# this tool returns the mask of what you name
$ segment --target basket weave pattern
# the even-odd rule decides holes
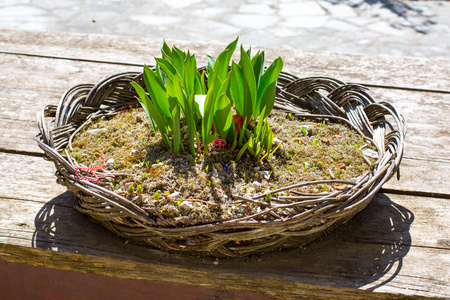
[[[95,85],[87,84],[72,87],[62,97],[57,106],[47,106],[37,119],[40,133],[34,138],[45,153],[45,158],[55,162],[57,182],[64,185],[75,194],[75,209],[90,216],[112,232],[135,243],[146,244],[156,248],[225,257],[230,257],[268,251],[278,248],[304,245],[344,223],[364,208],[381,188],[398,170],[402,157],[406,127],[404,119],[390,103],[376,103],[363,86],[348,84],[335,79],[323,77],[300,78],[282,71],[278,83],[275,107],[309,119],[326,120],[347,124],[374,143],[378,150],[378,158],[371,170],[356,182],[344,182],[351,187],[325,194],[302,194],[297,190],[303,186],[331,182],[341,182],[337,180],[302,182],[270,192],[275,199],[278,193],[288,190],[294,197],[287,203],[259,201],[265,195],[249,198],[237,196],[235,201],[249,201],[260,205],[262,214],[271,215],[265,220],[259,220],[252,216],[215,223],[175,228],[156,226],[148,212],[127,199],[101,186],[78,178],[73,163],[68,155],[61,155],[75,134],[97,117],[114,115],[120,109],[136,102],[136,92],[129,82],[134,81],[144,86],[142,73],[130,72],[112,75]],[[278,217],[278,210],[289,211],[289,217]],[[100,183],[106,176],[99,172]]]

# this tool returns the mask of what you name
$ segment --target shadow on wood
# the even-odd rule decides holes
[[[220,272],[278,280],[285,280],[311,284],[322,284],[336,287],[374,289],[391,281],[401,270],[403,257],[408,253],[411,245],[410,226],[414,219],[413,212],[395,203],[385,194],[377,194],[369,205],[346,224],[332,233],[304,247],[248,257],[220,260],[220,264],[213,264],[214,258],[191,256],[152,249],[143,246],[128,244],[88,218],[73,209],[74,195],[70,192],[65,192],[44,205],[35,218],[35,231],[32,242],[32,247],[70,253],[87,254],[148,263],[167,264],[197,270]]]

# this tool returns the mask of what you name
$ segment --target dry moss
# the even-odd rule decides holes
[[[182,226],[212,222],[242,217],[259,212],[261,208],[253,204],[234,205],[233,195],[244,195],[248,197],[300,182],[327,179],[354,180],[371,169],[362,154],[361,147],[367,146],[364,139],[346,126],[339,124],[329,124],[304,121],[294,118],[283,112],[273,112],[269,119],[274,135],[282,145],[272,158],[259,164],[249,154],[244,154],[239,162],[235,162],[238,150],[231,151],[229,145],[221,149],[212,149],[209,157],[204,158],[200,156],[193,158],[190,154],[187,136],[183,139],[185,152],[178,155],[169,153],[159,134],[153,132],[144,112],[141,108],[129,108],[108,119],[101,118],[94,121],[75,137],[71,155],[79,165],[90,166],[101,164],[100,150],[104,153],[108,163],[104,171],[110,173],[124,173],[120,176],[109,176],[100,183],[111,190],[126,197],[148,211],[150,216],[163,226]],[[334,184],[317,184],[305,187],[297,191],[308,193],[317,193],[330,192],[341,187]],[[270,202],[270,193],[265,200]]]

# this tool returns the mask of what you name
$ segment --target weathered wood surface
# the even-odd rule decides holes
[[[285,70],[303,77],[321,75],[326,75],[348,81],[421,88],[448,90],[448,71],[444,66],[449,64],[447,59],[437,59],[379,56],[371,56],[356,54],[306,52],[301,50],[289,50],[278,48],[266,48],[266,59],[272,60],[281,55],[285,63]],[[160,56],[162,41],[136,37],[122,37],[87,34],[75,34],[48,32],[32,32],[17,30],[0,29],[0,53],[20,53],[56,57],[74,58],[78,59],[111,62],[115,64],[131,65],[152,64],[154,56]],[[206,43],[197,43],[166,40],[169,44],[174,43],[181,48],[194,50],[199,63],[207,63],[205,54],[218,54],[226,45]],[[258,49],[258,45],[252,45],[254,49]]]
[[[115,277],[145,279],[162,283],[207,287],[219,290],[243,291],[269,297],[290,298],[322,294],[326,297],[356,295],[357,290],[374,290],[376,297],[385,297],[383,292],[395,294],[450,297],[450,276],[448,270],[450,263],[450,232],[448,223],[450,190],[448,182],[450,161],[449,108],[450,88],[448,81],[450,60],[376,57],[330,53],[311,53],[272,49],[267,52],[270,60],[281,54],[285,62],[285,70],[300,76],[325,75],[351,82],[404,87],[400,89],[373,87],[369,92],[378,101],[388,101],[396,105],[408,121],[408,131],[400,181],[393,179],[384,186],[389,193],[378,194],[370,205],[341,229],[302,249],[295,249],[242,259],[220,260],[172,254],[125,243],[71,208],[72,195],[55,182],[53,165],[39,157],[40,151],[31,137],[36,134],[35,114],[48,104],[56,104],[64,91],[71,86],[80,83],[95,83],[106,75],[123,71],[140,71],[140,65],[151,62],[150,58],[159,54],[160,41],[119,37],[0,30],[0,179],[0,261],[19,262],[59,269],[69,269]],[[204,53],[217,54],[223,46],[176,42],[180,46]],[[133,275],[120,275],[120,270],[133,268]],[[420,91],[407,88],[429,89],[441,91]],[[35,256],[49,257],[36,261]],[[183,274],[175,277],[175,270]]]
[[[110,259],[147,263],[157,266],[166,265],[178,268],[208,272],[233,274],[237,276],[294,282],[298,284],[316,284],[340,288],[357,288],[395,293],[432,296],[450,296],[448,289],[449,274],[442,264],[449,263],[450,238],[448,234],[446,199],[383,194],[378,194],[370,206],[341,229],[302,249],[295,249],[242,259],[223,260],[172,254],[126,243],[72,209],[73,195],[57,185],[51,177],[52,164],[34,156],[22,162],[23,155],[11,154],[0,154],[0,161],[16,166],[8,171],[12,176],[9,184],[2,182],[0,190],[0,209],[2,216],[0,223],[0,242],[7,245],[16,245],[76,254],[95,255]],[[208,281],[208,274],[195,281],[181,280],[175,283],[199,285],[204,281]],[[114,276],[114,272],[100,268],[94,273]],[[11,189],[27,185],[26,189],[17,189],[11,197]],[[164,282],[174,282],[166,278],[160,278]],[[23,169],[26,163],[33,167]],[[34,177],[39,177],[35,182],[30,180]],[[280,286],[279,294],[285,287]],[[140,270],[144,273],[145,265]],[[49,174],[40,178],[43,173]]]

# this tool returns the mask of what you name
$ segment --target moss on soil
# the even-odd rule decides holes
[[[75,136],[70,154],[79,166],[92,166],[101,164],[100,151],[103,151],[108,163],[102,172],[126,174],[121,176],[108,176],[98,183],[140,205],[160,226],[183,226],[220,221],[247,216],[258,212],[262,209],[257,205],[250,203],[236,204],[234,195],[250,197],[282,187],[305,181],[328,179],[355,180],[371,168],[363,157],[361,148],[365,146],[376,149],[366,144],[364,138],[346,126],[339,124],[329,124],[305,121],[290,117],[287,113],[274,111],[268,118],[274,135],[282,145],[270,159],[257,164],[252,156],[245,152],[239,162],[234,162],[239,149],[231,151],[228,145],[219,150],[212,148],[209,157],[204,158],[199,155],[195,158],[190,155],[187,134],[183,139],[185,152],[175,156],[169,152],[159,133],[154,133],[144,111],[140,108],[131,107],[110,118],[100,118],[94,121]],[[296,190],[303,193],[327,193],[343,188],[342,184],[315,184]],[[281,192],[288,196],[290,192]],[[186,134],[186,127],[182,133]]]

